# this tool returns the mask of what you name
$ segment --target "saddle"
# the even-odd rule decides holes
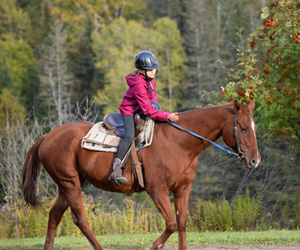
[[[104,119],[103,127],[105,128],[110,132],[117,135],[117,136],[124,137],[125,135],[124,123],[121,114],[117,113],[112,113],[105,116]]]

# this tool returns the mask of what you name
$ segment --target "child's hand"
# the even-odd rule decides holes
[[[168,120],[172,121],[170,122],[174,122],[178,121],[179,118],[178,113],[172,113],[168,116]]]

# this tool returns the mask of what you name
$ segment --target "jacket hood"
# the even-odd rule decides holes
[[[125,77],[127,82],[128,86],[131,87],[138,83],[138,82],[145,81],[145,76],[144,76],[141,74],[137,74],[134,76],[128,76],[128,75]]]

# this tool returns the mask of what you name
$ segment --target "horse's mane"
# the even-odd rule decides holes
[[[226,104],[214,106],[210,106],[198,108],[187,110],[179,112],[177,113],[183,118],[185,118],[190,119],[187,117],[191,116],[200,115],[205,112],[214,110],[216,111],[222,109],[226,112],[231,113],[229,114],[234,114],[235,112],[233,108],[233,103],[228,103]],[[154,122],[157,123],[162,123],[164,122],[156,121]]]
[[[188,115],[192,113],[200,113],[215,109],[215,110],[224,109],[229,112],[232,113],[234,113],[233,106],[232,102],[227,104],[215,106],[210,106],[198,108],[193,109],[180,112],[180,115]]]

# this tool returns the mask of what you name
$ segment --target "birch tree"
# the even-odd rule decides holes
[[[75,79],[71,71],[68,67],[67,48],[68,50],[67,41],[67,32],[62,22],[55,21],[53,25],[49,34],[50,45],[46,45],[42,48],[44,53],[40,77],[41,85],[41,96],[45,104],[49,107],[50,113],[54,106],[55,114],[58,119],[58,124],[61,125],[63,124],[66,118],[67,114],[70,110],[70,94],[73,83],[74,85]]]

